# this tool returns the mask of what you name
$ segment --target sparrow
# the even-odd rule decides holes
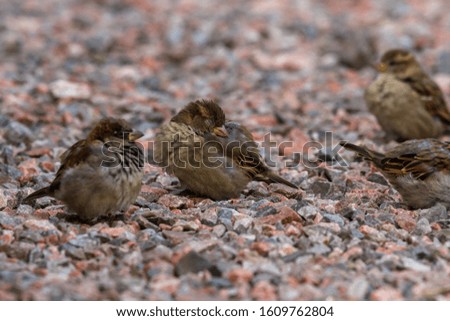
[[[183,187],[196,194],[208,197],[215,200],[221,200],[239,197],[240,193],[250,181],[257,180],[264,181],[268,183],[281,183],[297,189],[298,187],[273,173],[263,161],[251,134],[245,127],[235,122],[227,122],[222,108],[212,100],[197,100],[188,104],[166,124],[162,126],[155,139],[154,148],[154,159],[157,164],[165,168],[168,173],[176,176]]]
[[[369,149],[363,146],[358,146],[344,141],[339,143],[345,148],[355,152],[371,162],[381,171],[391,184],[400,194],[407,205],[412,209],[425,208],[431,207],[437,203],[441,203],[450,209],[450,142],[441,142],[435,139],[424,139],[422,140],[412,140],[406,141],[398,145],[384,154]]]
[[[416,139],[435,138],[442,134],[450,122],[450,113],[448,109],[442,92],[438,85],[429,77],[411,53],[402,49],[393,49],[384,53],[379,64],[375,66],[379,73],[377,79],[371,83],[365,92],[364,97],[369,111],[375,115],[380,125],[389,138],[401,141]]]
[[[38,198],[49,196],[64,202],[70,210],[75,212],[82,220],[89,221],[101,216],[113,214],[118,211],[125,211],[136,200],[142,184],[144,156],[142,146],[135,141],[144,135],[139,131],[133,130],[128,122],[122,119],[106,118],[96,124],[85,139],[78,141],[61,155],[61,165],[54,179],[50,185],[36,191],[25,198],[23,202],[28,203]]]

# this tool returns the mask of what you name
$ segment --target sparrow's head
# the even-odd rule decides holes
[[[220,106],[211,100],[196,100],[198,101],[191,102],[181,110],[178,114],[173,117],[171,121],[188,125],[198,133],[201,134],[211,133],[223,137],[227,137],[228,134],[224,126],[225,122],[225,116],[223,111]]]
[[[375,66],[377,70],[382,73],[388,73],[393,75],[400,79],[404,79],[413,77],[418,74],[423,73],[420,65],[415,58],[413,54],[406,50],[402,49],[393,49],[386,52],[382,57],[380,63]]]
[[[132,142],[138,139],[143,136],[142,132],[132,129],[131,125],[126,121],[122,119],[118,119],[109,117],[101,120],[91,131],[88,136],[88,141],[93,141],[98,140],[103,142],[112,141],[119,141]]]

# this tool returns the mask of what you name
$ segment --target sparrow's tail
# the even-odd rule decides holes
[[[381,153],[374,151],[362,146],[355,145],[345,141],[341,141],[339,144],[345,148],[347,149],[355,152],[362,156],[365,159],[373,162],[375,166],[380,168],[383,166],[382,161],[385,157],[385,155]]]
[[[283,178],[279,176],[273,172],[269,170],[263,174],[255,176],[255,180],[265,181],[267,183],[280,183],[295,189],[298,189],[298,186],[297,186]]]
[[[22,202],[22,203],[27,204],[36,199],[46,196],[51,196],[50,187],[51,186],[47,186],[47,187],[40,189],[27,196]]]

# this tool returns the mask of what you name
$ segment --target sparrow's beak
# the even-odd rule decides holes
[[[129,141],[134,141],[140,138],[145,135],[140,131],[136,130],[134,131],[130,133],[129,133],[128,137]]]
[[[222,127],[216,127],[213,129],[213,133],[217,136],[224,137],[228,137],[228,133],[224,126],[220,126]]]
[[[388,66],[386,65],[388,64],[382,63],[378,63],[374,65],[374,67],[378,72],[382,73],[386,71]]]

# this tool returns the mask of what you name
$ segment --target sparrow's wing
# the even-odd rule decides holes
[[[87,143],[85,139],[79,141],[73,145],[62,154],[61,154],[60,158],[61,162],[62,163],[61,168],[64,166],[71,167],[77,164],[81,161],[83,153],[87,153],[88,149],[87,148],[86,149]]]
[[[439,118],[445,123],[450,125],[450,112],[448,109],[442,92],[438,85],[431,79],[428,77],[424,77],[419,79],[408,79],[407,81],[410,86],[420,95],[425,107],[430,114]]]
[[[249,176],[253,178],[257,175],[263,172],[267,171],[267,168],[263,162],[257,150],[257,146],[250,146],[254,144],[248,143],[250,144],[245,144],[238,148],[234,148],[230,153],[237,164],[247,172]]]
[[[255,178],[259,174],[266,172],[268,170],[266,165],[265,165],[259,152],[258,146],[249,130],[245,127],[235,122],[228,122],[224,125],[229,134],[226,150],[227,156],[232,158],[251,178]]]
[[[446,170],[450,170],[450,142],[442,143],[435,140],[428,140],[424,142],[429,146],[418,151],[399,153],[395,156],[391,155],[382,160],[383,165],[382,168],[386,173],[396,176],[401,176],[410,174],[417,179],[424,180],[432,174],[439,171]],[[434,143],[429,145],[430,141],[434,141]]]
[[[86,160],[91,155],[92,149],[88,145],[87,141],[83,139],[79,141],[73,145],[60,156],[61,165],[57,172],[54,180],[50,186],[50,189],[53,191],[59,188],[60,183],[63,175],[68,169],[73,168],[80,164],[82,162]]]

